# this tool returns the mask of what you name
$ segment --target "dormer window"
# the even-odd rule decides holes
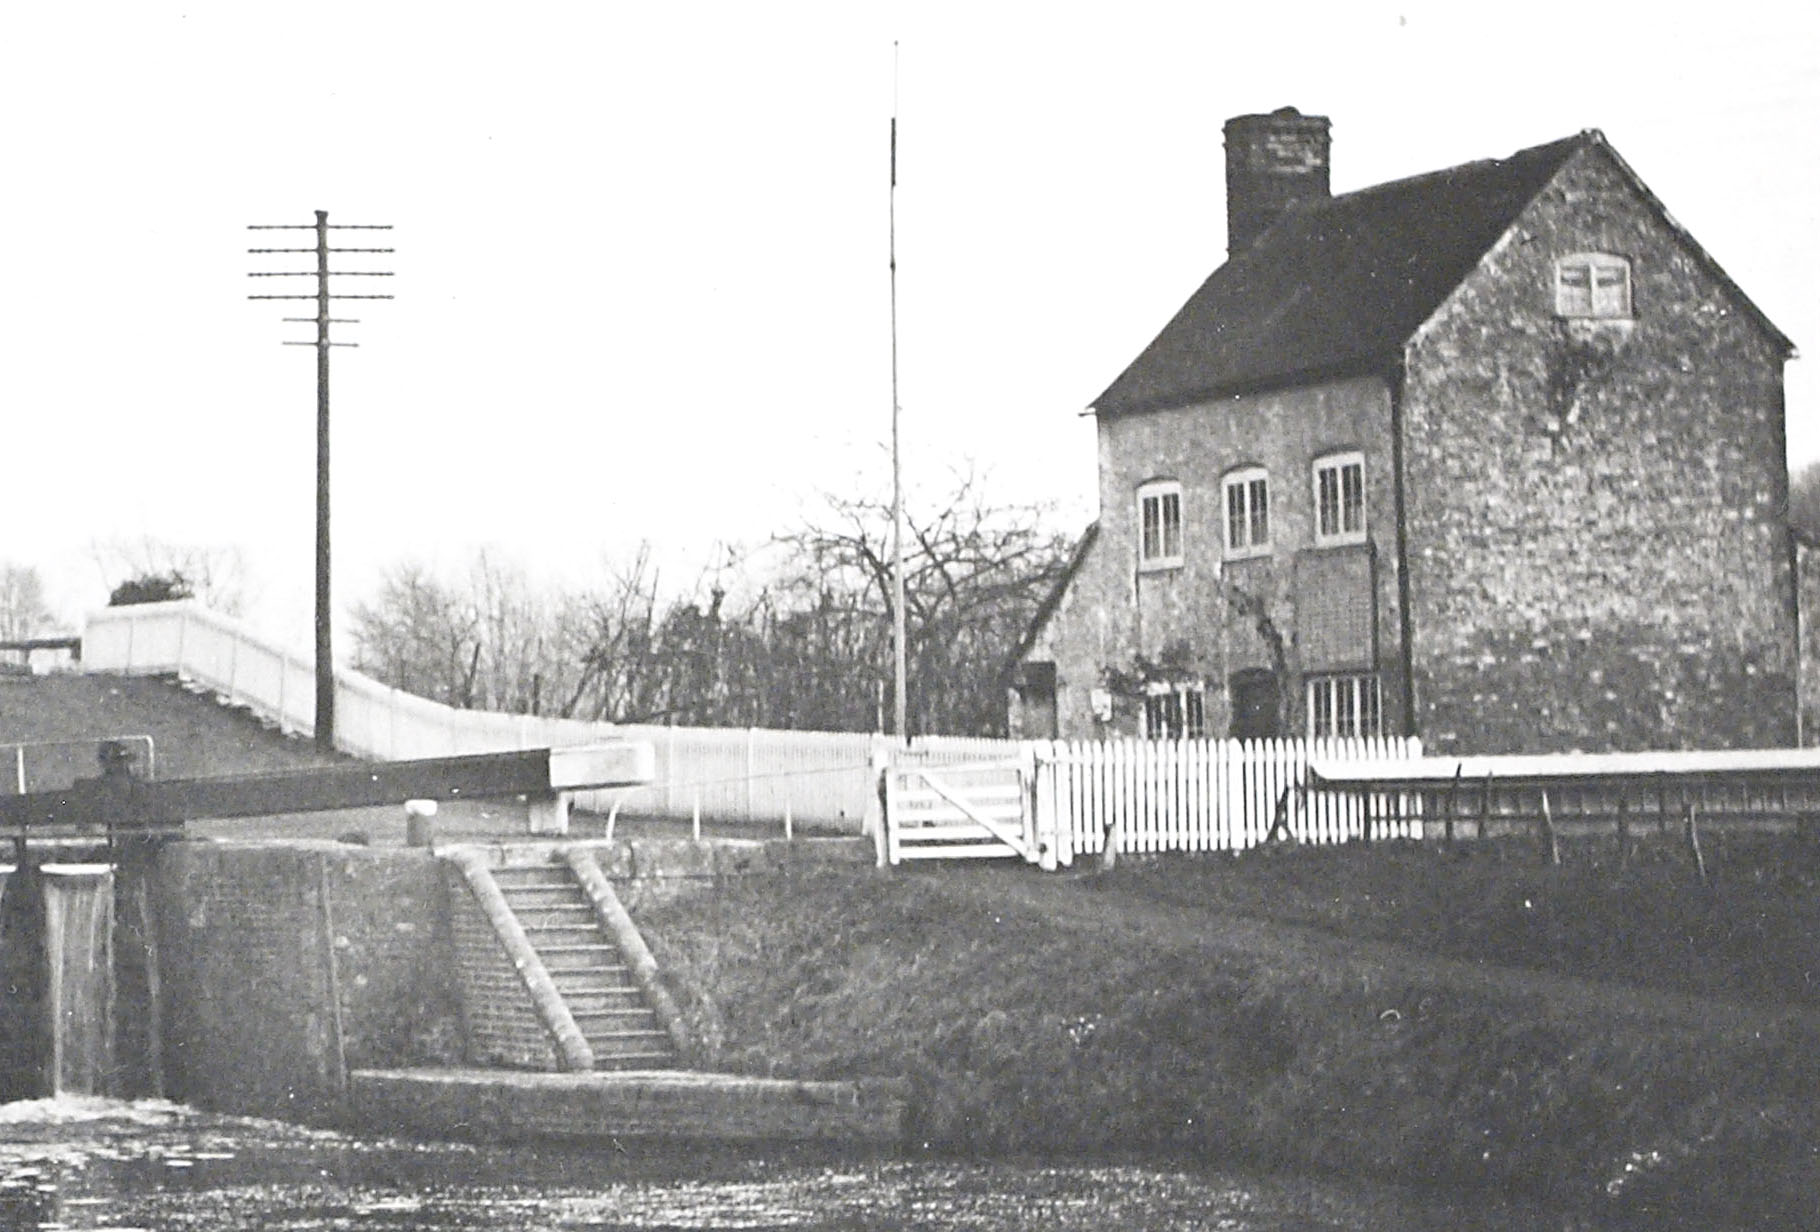
[[[1224,555],[1230,559],[1266,554],[1270,551],[1269,507],[1267,471],[1258,467],[1250,467],[1230,472],[1223,480],[1226,522]]]
[[[1556,315],[1573,319],[1628,319],[1632,316],[1630,270],[1630,262],[1623,257],[1600,253],[1580,253],[1558,259],[1555,268]]]
[[[1180,483],[1173,481],[1154,481],[1141,486],[1137,493],[1139,520],[1139,566],[1145,570],[1180,567],[1183,563],[1182,524],[1182,492]]]

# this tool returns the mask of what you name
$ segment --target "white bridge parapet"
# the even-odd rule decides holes
[[[872,734],[705,728],[611,723],[459,709],[391,688],[344,666],[335,670],[336,745],[361,758],[391,761],[629,741],[652,745],[656,759],[648,785],[578,792],[574,802],[584,809],[687,820],[697,816],[713,821],[862,833],[876,821],[878,794],[874,754],[887,740]],[[99,673],[177,676],[259,716],[290,734],[313,734],[315,676],[311,653],[277,647],[239,622],[189,600],[105,608],[90,614],[83,635],[82,669]],[[1013,741],[932,737],[916,742],[937,756],[968,757],[1003,755]]]

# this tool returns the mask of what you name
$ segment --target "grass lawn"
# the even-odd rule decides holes
[[[636,914],[699,1041],[701,1063],[750,1072],[833,1077],[900,1074],[910,1081],[915,1134],[932,1149],[1045,1152],[1160,1151],[1535,1193],[1628,1216],[1799,1226],[1820,1190],[1820,1014],[1812,1013],[1816,904],[1799,851],[1787,841],[1709,853],[1717,889],[1702,889],[1671,849],[1642,852],[1621,877],[1578,850],[1561,869],[1545,868],[1522,846],[1459,855],[1402,845],[1125,862],[1108,874],[1049,875],[1013,866],[834,871],[728,880],[711,893],[640,906]]]

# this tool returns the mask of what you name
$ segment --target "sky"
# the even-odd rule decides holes
[[[241,557],[249,620],[279,641],[309,644],[314,570],[316,365],[297,306],[247,300],[270,258],[245,251],[300,232],[248,232],[249,223],[390,223],[392,232],[339,232],[337,243],[395,247],[383,268],[393,301],[341,304],[331,388],[336,619],[404,561],[454,571],[483,549],[552,585],[599,582],[645,542],[673,582],[811,517],[822,495],[888,497],[893,378],[892,215],[897,261],[896,386],[908,487],[937,495],[968,471],[1003,503],[1048,502],[1068,530],[1094,516],[1092,425],[1081,413],[1224,257],[1223,121],[1288,105],[1331,118],[1336,193],[1598,129],[1799,349],[1820,350],[1820,17],[1795,4],[1298,4],[618,4],[138,3],[0,9],[3,295],[0,299],[0,393],[8,467],[0,489],[0,561],[37,568],[67,623],[104,602],[125,546],[149,541]],[[1820,459],[1820,377],[1800,358],[1787,368],[1790,460]],[[892,116],[897,117],[897,189],[890,189]]]

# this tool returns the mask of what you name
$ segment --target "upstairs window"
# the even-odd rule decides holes
[[[1145,569],[1179,567],[1183,562],[1181,485],[1173,481],[1159,481],[1146,484],[1138,489],[1139,532],[1139,565]]]
[[[1199,685],[1177,684],[1158,682],[1150,685],[1145,698],[1144,735],[1150,739],[1198,739],[1205,735],[1204,688]]]
[[[1381,735],[1381,710],[1378,680],[1374,673],[1314,676],[1307,680],[1309,738],[1346,738],[1375,737]]]
[[[1314,465],[1315,503],[1316,507],[1315,542],[1321,546],[1363,542],[1366,535],[1366,515],[1362,455],[1356,451],[1319,458]]]
[[[1628,259],[1611,254],[1581,253],[1561,258],[1555,265],[1555,290],[1556,314],[1564,318],[1587,319],[1626,319],[1632,316],[1630,266]]]
[[[1267,472],[1262,468],[1253,467],[1231,472],[1223,481],[1225,505],[1225,535],[1224,554],[1228,559],[1265,554],[1270,550]]]

